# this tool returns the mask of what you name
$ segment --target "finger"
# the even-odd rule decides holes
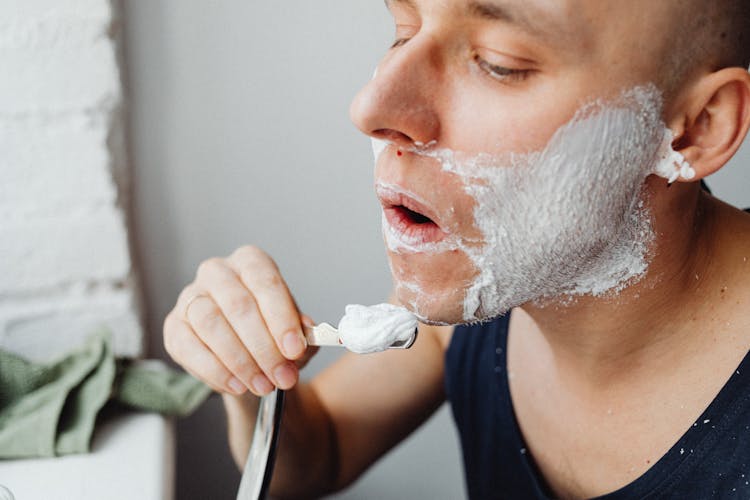
[[[246,390],[244,386],[199,338],[188,324],[177,318],[173,313],[166,317],[164,328],[164,344],[169,355],[189,373],[210,386],[215,392],[223,392],[240,395]]]
[[[193,282],[187,286],[182,290],[172,311],[178,318],[186,322],[187,322],[187,311],[195,300],[202,296],[209,295],[206,291]]]
[[[302,370],[317,353],[321,347],[315,346],[309,346],[306,350],[304,355],[300,358],[294,361],[294,363],[298,370]]]
[[[273,381],[275,385],[283,389],[288,389],[296,384],[298,377],[298,369],[292,362],[287,360],[279,350],[264,321],[260,310],[254,298],[233,270],[224,265],[206,266],[200,276],[201,284],[211,290],[212,297],[223,314],[225,319],[268,378]],[[194,308],[191,308],[191,319],[193,312]]]
[[[310,328],[311,328],[316,325],[315,324],[314,320],[308,315],[303,313],[300,313],[299,318],[300,316],[300,321],[303,326]]]
[[[289,359],[298,359],[304,354],[307,344],[301,327],[299,313],[294,300],[274,261],[264,253],[259,251],[234,254],[228,261],[246,288],[251,291],[271,335],[282,352]]]
[[[272,390],[273,386],[256,362],[253,356],[242,343],[220,309],[211,297],[203,296],[194,301],[192,307],[188,309],[189,324],[198,337],[216,356],[231,373],[246,387],[258,395],[264,395]]]
[[[319,351],[319,347],[315,346],[308,346],[303,356],[295,361],[296,366],[300,370],[305,367],[312,357]],[[315,324],[311,317],[303,313],[300,313],[300,321],[304,328],[312,328]]]

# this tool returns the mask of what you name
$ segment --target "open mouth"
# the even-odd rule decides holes
[[[385,219],[394,233],[401,239],[411,244],[421,244],[438,242],[444,238],[445,234],[433,220],[421,213],[402,205],[397,205],[384,208]]]
[[[438,242],[444,238],[446,234],[435,221],[430,210],[426,206],[407,194],[389,189],[382,189],[378,186],[378,195],[383,206],[385,218],[393,233],[401,239],[405,240],[412,244],[421,244]]]
[[[418,224],[435,224],[430,218],[418,212],[411,210],[404,206],[397,206],[392,208],[399,212],[401,216],[407,219],[409,223]]]

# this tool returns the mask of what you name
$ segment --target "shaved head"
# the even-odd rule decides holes
[[[716,71],[724,68],[737,66],[747,68],[750,64],[750,0],[669,0],[678,22],[673,24],[674,30],[670,38],[673,44],[669,51],[662,82],[664,90],[671,94],[702,70]]]

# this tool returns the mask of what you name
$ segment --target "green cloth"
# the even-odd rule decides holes
[[[114,394],[116,400],[121,403],[133,408],[149,411],[153,411],[169,415],[186,416],[192,413],[207,397],[210,393],[211,389],[188,374],[167,368],[162,362],[152,360],[124,364],[121,368]]]
[[[174,371],[156,361],[138,362],[115,360],[111,347],[110,336],[104,332],[90,337],[84,345],[58,361],[46,364],[30,362],[16,355],[0,350],[0,459],[38,457],[49,457],[88,451],[97,415],[109,399],[136,409],[182,416],[192,413],[206,398],[211,391],[208,387],[185,373]]]

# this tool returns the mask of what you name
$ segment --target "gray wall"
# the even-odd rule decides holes
[[[368,79],[392,35],[391,22],[381,1],[330,0],[314,2],[298,0],[271,1],[126,0],[126,42],[135,197],[134,209],[138,254],[147,295],[151,355],[161,355],[161,321],[201,260],[214,255],[225,255],[244,243],[258,243],[276,258],[302,308],[318,320],[337,321],[348,302],[374,303],[385,299],[390,283],[379,231],[379,213],[372,190],[372,160],[368,141],[348,122],[348,101]],[[460,457],[448,410],[444,407],[435,419],[373,469],[361,482],[337,498],[409,498],[454,499],[463,497]],[[233,499],[238,479],[225,448],[221,403],[216,397],[197,414],[179,424],[178,499]],[[710,182],[713,188],[732,203],[750,207],[750,148],[746,147],[741,158]],[[319,356],[305,376],[310,376],[335,356],[330,351]]]
[[[138,254],[147,295],[152,354],[161,354],[161,322],[182,287],[191,280],[198,262],[212,255],[226,255],[242,243],[259,243],[277,260],[302,308],[318,320],[338,321],[347,302],[378,303],[388,296],[390,279],[380,234],[380,217],[372,186],[373,163],[369,143],[348,121],[349,100],[370,77],[393,32],[382,1],[365,2],[348,0],[263,2],[256,1],[126,0],[126,40],[135,190],[134,209]],[[359,484],[335,498],[462,498],[463,492],[459,453],[449,413],[445,407],[431,424],[375,468]],[[216,397],[195,416],[179,424],[178,499],[229,499],[235,496],[238,478],[224,445],[223,411]],[[330,352],[318,356],[304,376],[309,376],[334,357]]]

